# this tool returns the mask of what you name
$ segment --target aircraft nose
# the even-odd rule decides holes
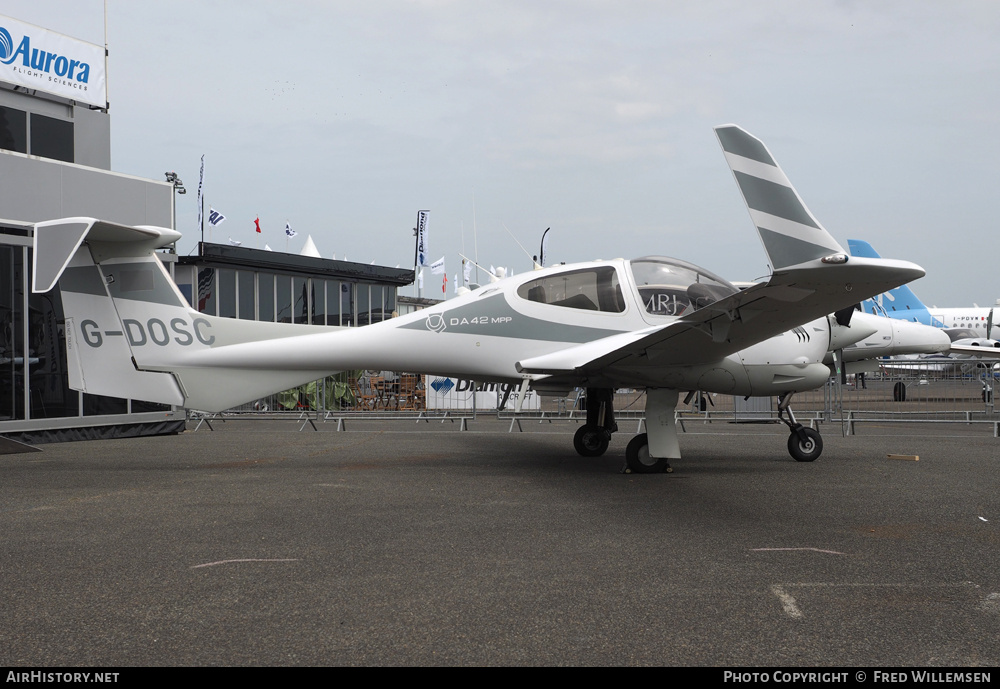
[[[942,352],[949,350],[951,345],[950,339],[942,329],[918,323],[898,320],[893,322],[894,338],[897,345],[903,345],[914,353],[928,354]]]

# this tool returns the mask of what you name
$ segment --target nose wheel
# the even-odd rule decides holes
[[[798,429],[793,429],[788,439],[788,451],[795,460],[801,462],[809,462],[813,461],[819,457],[822,451],[823,443],[819,432],[813,429],[799,425]]]
[[[789,453],[798,462],[810,462],[816,460],[822,452],[823,444],[820,433],[816,430],[802,425],[797,422],[789,405],[793,393],[787,393],[778,398],[778,417],[791,430],[787,445]]]

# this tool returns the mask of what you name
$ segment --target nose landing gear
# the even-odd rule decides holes
[[[799,424],[795,419],[789,404],[794,393],[787,393],[778,397],[778,418],[788,426],[791,432],[788,441],[788,451],[795,460],[801,462],[810,462],[816,460],[822,452],[823,444],[820,433],[814,429]]]

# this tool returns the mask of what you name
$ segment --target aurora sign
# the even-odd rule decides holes
[[[103,108],[107,106],[105,52],[103,47],[82,41],[4,16],[0,14],[0,79],[19,86],[44,92]]]

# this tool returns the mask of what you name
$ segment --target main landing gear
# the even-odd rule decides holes
[[[791,431],[788,441],[788,451],[795,460],[801,462],[811,462],[818,458],[822,452],[823,442],[819,432],[813,429],[797,423],[791,410],[789,404],[794,393],[787,393],[778,397],[778,418],[789,427]]]
[[[612,433],[619,430],[614,419],[612,404],[614,390],[603,388],[588,388],[586,392],[586,405],[587,419],[586,424],[577,430],[574,437],[574,447],[581,456],[588,457],[595,457],[603,455],[606,451],[609,445]]]
[[[624,473],[659,473],[672,471],[668,460],[681,458],[675,420],[675,411],[678,401],[678,390],[649,388],[647,392],[646,407],[646,433],[635,435],[626,447]],[[603,456],[609,446],[611,434],[618,430],[612,409],[613,390],[602,388],[587,388],[587,423],[578,429],[574,437],[574,447],[580,455],[587,457]],[[819,432],[797,422],[789,406],[793,393],[787,393],[778,397],[778,418],[791,429],[787,445],[792,458],[800,462],[812,462],[822,454],[823,443]]]
[[[668,460],[680,457],[674,418],[678,395],[676,390],[649,389],[647,393],[646,414],[648,432],[636,435],[629,443],[626,449],[625,473],[660,473],[672,471]],[[604,454],[608,447],[612,433],[619,429],[614,419],[612,403],[614,390],[606,388],[587,388],[587,423],[578,429],[574,437],[574,447],[579,454],[586,457],[596,457]]]

